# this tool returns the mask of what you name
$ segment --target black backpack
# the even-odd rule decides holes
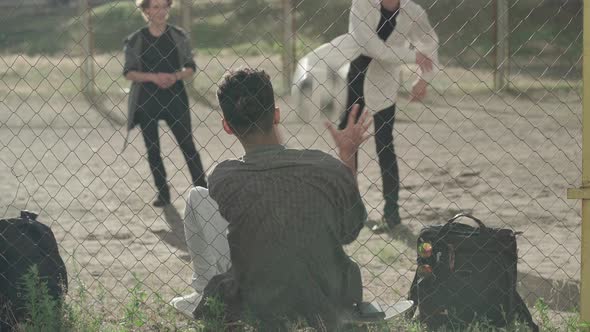
[[[413,318],[417,306],[419,310],[419,320],[431,329],[437,329],[441,327],[458,329],[477,321],[484,321],[491,326],[504,327],[517,318],[526,322],[534,332],[539,330],[533,321],[530,313],[523,300],[517,292],[517,248],[516,233],[508,229],[487,228],[479,219],[467,214],[458,214],[443,225],[430,226],[422,229],[417,241],[418,256],[417,261],[418,267],[409,294],[409,299],[414,301],[415,306],[408,314],[408,318]],[[462,217],[472,218],[480,227],[474,227],[454,221]]]
[[[57,243],[53,233],[49,227],[36,220],[37,214],[27,211],[22,211],[20,218],[0,219],[0,331],[10,331],[15,325],[28,317],[24,284],[24,276],[31,271],[31,267],[36,266],[38,271],[39,281],[46,283],[49,295],[60,304],[67,290],[68,284],[66,267],[59,253]]]

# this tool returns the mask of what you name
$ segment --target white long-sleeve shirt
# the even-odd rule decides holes
[[[417,50],[431,59],[433,63],[433,70],[426,73],[417,73],[425,80],[430,82],[439,70],[438,53],[438,37],[429,22],[426,12],[417,4],[410,0],[401,0],[399,12],[397,16],[395,29],[386,41],[381,40],[376,32],[381,18],[381,0],[352,0],[348,32],[317,48],[299,61],[294,77],[295,83],[312,73],[319,66],[327,66],[332,70],[337,71],[344,66],[362,54],[372,58],[365,77],[364,92],[365,102],[367,110],[374,112],[389,107],[396,102],[397,96],[400,86],[400,77],[401,65],[415,63]]]

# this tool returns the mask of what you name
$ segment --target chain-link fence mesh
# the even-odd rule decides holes
[[[518,290],[542,327],[571,328],[579,302],[581,216],[578,201],[566,200],[566,190],[581,182],[582,0],[510,1],[504,14],[497,14],[498,1],[418,0],[438,38],[438,73],[431,79],[425,99],[411,103],[412,83],[420,76],[415,63],[401,64],[399,96],[391,98],[396,107],[393,138],[399,171],[399,213],[402,224],[380,235],[365,227],[346,251],[361,266],[365,301],[375,301],[386,307],[406,297],[416,269],[416,237],[422,227],[443,223],[458,212],[470,212],[491,227],[509,228],[524,232],[519,237]],[[51,226],[68,269],[70,281],[68,300],[81,323],[78,327],[155,330],[190,327],[192,323],[167,304],[174,297],[192,293],[191,278],[193,270],[184,232],[183,215],[188,194],[196,181],[188,167],[171,125],[159,124],[160,147],[172,204],[162,209],[151,206],[157,195],[141,130],[132,130],[124,152],[130,83],[124,76],[123,40],[146,23],[133,1],[88,1],[2,0],[0,43],[0,205],[2,218],[13,217],[22,209],[39,211],[41,221]],[[188,29],[198,70],[186,82],[194,143],[207,173],[223,160],[240,157],[244,152],[236,138],[225,133],[215,93],[225,71],[242,66],[264,69],[271,77],[282,116],[280,128],[284,142],[288,147],[320,149],[336,156],[335,146],[322,121],[337,122],[346,107],[348,66],[332,71],[320,61],[296,87],[289,84],[304,55],[348,31],[350,0],[300,0],[289,3],[291,16],[284,16],[286,2],[258,0],[195,0],[171,5],[169,22]],[[373,137],[359,149],[358,184],[371,221],[378,227],[384,218],[383,178]],[[509,62],[498,65],[495,32],[501,15],[507,15]],[[505,76],[505,88],[499,93],[493,85],[497,66]],[[282,55],[293,46],[294,59]],[[291,19],[292,33],[283,29]]]

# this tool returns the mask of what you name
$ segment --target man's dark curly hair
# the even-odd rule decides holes
[[[254,133],[268,133],[272,130],[275,108],[274,91],[268,74],[262,70],[258,70],[249,68],[241,68],[236,70],[231,71],[225,75],[217,91],[217,97],[225,119],[238,137],[245,137]]]

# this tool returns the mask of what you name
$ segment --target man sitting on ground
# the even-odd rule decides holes
[[[356,305],[362,301],[362,284],[360,270],[344,251],[342,246],[355,240],[363,226],[367,216],[356,182],[355,155],[359,147],[368,137],[366,133],[371,123],[366,111],[355,124],[358,107],[350,114],[348,126],[340,131],[327,125],[337,145],[340,161],[321,151],[288,149],[283,146],[278,131],[280,112],[275,106],[274,91],[268,75],[264,72],[251,69],[240,69],[226,75],[217,93],[223,116],[223,127],[226,132],[236,136],[244,148],[245,154],[241,159],[222,161],[209,176],[209,197],[205,188],[192,189],[187,203],[186,224],[188,241],[197,280],[201,286],[196,290],[205,296],[195,311],[195,318],[201,318],[206,314],[209,297],[218,297],[225,305],[225,317],[227,321],[243,320],[260,322],[262,330],[280,330],[285,323],[305,319],[310,326],[332,330],[352,317]],[[221,239],[226,225],[228,247],[215,245],[215,241]],[[211,279],[206,289],[201,285],[216,272],[223,273]],[[223,271],[228,268],[227,249],[230,253],[231,269]]]

